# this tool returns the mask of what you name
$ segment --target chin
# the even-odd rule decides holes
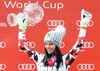
[[[54,53],[48,52],[48,54],[52,54]]]
[[[54,52],[48,52],[48,54],[54,54]]]

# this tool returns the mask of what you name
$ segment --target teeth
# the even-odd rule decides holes
[[[46,51],[50,51],[52,50],[48,50]]]
[[[46,50],[49,52],[51,52],[51,50]]]

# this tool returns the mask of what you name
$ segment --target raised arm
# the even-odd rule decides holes
[[[78,55],[79,51],[80,51],[82,46],[84,43],[84,42],[86,35],[86,29],[90,20],[92,17],[92,15],[88,12],[83,9],[82,10],[81,15],[80,28],[77,40],[73,47],[72,48],[69,52],[69,53],[64,56],[66,56],[65,60],[66,58],[66,62],[67,66],[70,66],[76,58]]]
[[[40,53],[31,48],[26,46],[26,31],[27,25],[26,27],[28,16],[22,13],[20,13],[16,16],[19,17],[17,19],[19,27],[18,38],[18,45],[21,50],[25,52],[25,54],[27,54],[30,58],[36,62],[38,62],[39,59],[38,58],[42,55]]]

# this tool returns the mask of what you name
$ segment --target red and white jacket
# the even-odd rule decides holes
[[[63,65],[61,64],[59,68],[59,70],[56,69],[56,62],[55,62],[53,67],[48,66],[46,67],[44,66],[42,61],[45,55],[46,54],[42,54],[38,52],[36,50],[32,50],[28,48],[30,47],[26,47],[25,43],[26,39],[25,31],[19,30],[18,37],[19,42],[19,46],[31,59],[32,60],[36,62],[37,68],[38,71],[64,71],[68,71],[71,65],[74,61],[78,55],[79,51],[80,51],[82,46],[84,42],[84,39],[86,35],[86,28],[80,28],[78,36],[78,38],[75,44],[72,48],[71,50],[70,48],[70,51],[62,56],[63,61]]]

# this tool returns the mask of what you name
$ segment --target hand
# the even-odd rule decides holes
[[[26,26],[28,22],[28,15],[24,13],[18,13],[17,18],[17,22],[19,26],[19,29],[25,31],[27,26]]]
[[[80,27],[85,27],[85,29],[88,25],[88,24],[92,18],[92,14],[91,14],[83,9],[82,8],[81,14],[81,18]]]

